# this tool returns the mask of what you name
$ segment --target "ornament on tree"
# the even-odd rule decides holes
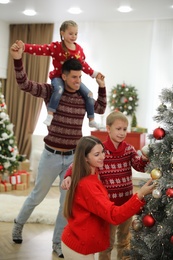
[[[156,180],[162,177],[162,174],[160,170],[158,169],[153,169],[150,174],[152,179],[155,180]]]
[[[166,195],[171,198],[173,198],[173,188],[170,188],[166,190]]]
[[[141,221],[137,219],[134,219],[132,222],[132,227],[135,231],[139,231],[143,226]]]
[[[170,238],[170,241],[172,245],[173,243],[173,234]]]
[[[152,192],[152,196],[157,199],[160,198],[161,198],[162,194],[160,190],[158,189],[154,189]]]
[[[145,215],[142,220],[142,221],[144,225],[144,226],[149,227],[150,227],[154,226],[155,222],[155,219],[150,215]]]
[[[148,157],[149,151],[149,145],[146,145],[142,147],[141,151],[145,157]]]
[[[153,135],[155,139],[160,140],[165,136],[165,130],[162,128],[159,127],[157,128],[153,131]]]

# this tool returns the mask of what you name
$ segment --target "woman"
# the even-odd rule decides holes
[[[109,235],[110,227],[109,223],[117,225],[123,222],[138,212],[145,203],[143,197],[153,191],[155,184],[151,184],[152,180],[150,180],[130,199],[121,206],[116,206],[109,199],[107,191],[100,181],[97,169],[103,166],[105,156],[103,144],[100,140],[92,136],[85,136],[80,139],[76,148],[72,172],[72,181],[70,189],[67,192],[64,208],[64,215],[67,219],[68,223],[63,232],[62,237],[62,250],[66,260],[94,260],[94,253],[105,250],[109,245]]]

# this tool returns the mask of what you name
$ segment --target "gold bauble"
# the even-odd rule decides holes
[[[154,180],[158,179],[162,177],[162,174],[160,170],[158,169],[153,169],[150,174],[151,174],[151,178]]]

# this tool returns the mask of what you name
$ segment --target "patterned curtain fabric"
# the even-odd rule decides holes
[[[31,151],[31,138],[37,122],[41,109],[43,100],[32,96],[31,95],[20,90],[17,85],[15,78],[13,62],[12,58],[9,53],[8,67],[7,80],[6,85],[4,89],[4,94],[6,102],[8,113],[11,121],[14,125],[14,135],[16,136],[18,149],[20,154],[25,154],[28,159],[29,159]],[[17,40],[21,40],[26,43],[33,43],[40,44],[49,43],[52,41],[54,24],[15,24],[10,26],[10,46]],[[49,69],[50,57],[36,56],[25,53],[23,55],[23,63],[27,73],[29,79],[34,81],[41,82],[47,82]]]

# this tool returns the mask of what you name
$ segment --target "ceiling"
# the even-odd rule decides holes
[[[0,21],[6,22],[10,24],[29,23],[53,23],[57,22],[71,19],[77,22],[83,22],[87,21],[92,22],[103,22],[126,21],[165,19],[173,19],[173,8],[170,6],[173,5],[173,0],[109,0],[45,0],[11,0],[10,4],[0,4]],[[117,10],[120,4],[129,3],[133,10],[131,13],[119,13]],[[79,6],[83,11],[81,14],[77,15],[68,14],[67,10],[73,6]],[[34,8],[38,15],[31,17],[25,16],[22,12],[27,8]]]

